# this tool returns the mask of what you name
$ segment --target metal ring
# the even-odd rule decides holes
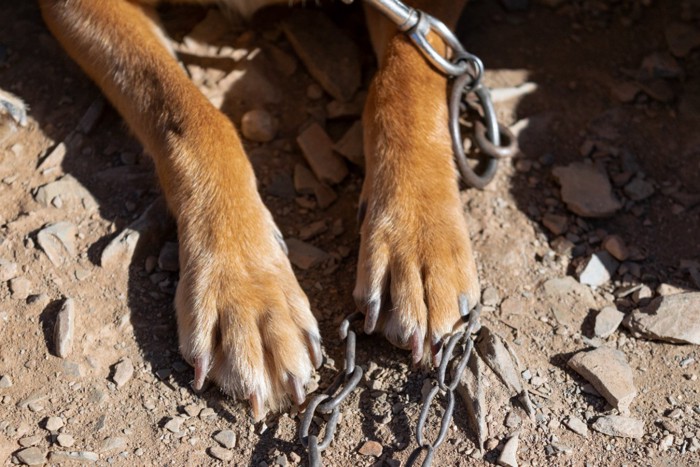
[[[474,170],[467,161],[462,140],[459,122],[460,105],[462,101],[462,96],[465,89],[476,94],[484,111],[484,115],[486,122],[486,132],[489,139],[495,146],[500,145],[500,135],[494,109],[486,88],[480,82],[475,88],[471,87],[471,78],[467,73],[455,78],[449,103],[449,127],[452,139],[453,151],[462,180],[466,185],[474,188],[483,189],[494,177],[498,168],[499,159],[486,155]]]
[[[360,366],[356,366],[355,370],[341,391],[336,396],[329,400],[318,406],[318,411],[321,413],[328,413],[335,409],[357,386],[363,375],[363,371]]]
[[[468,68],[468,64],[462,61],[451,62],[439,54],[429,42],[426,37],[426,34],[432,31],[444,41],[453,49],[457,56],[464,50],[461,45],[451,33],[446,34],[447,29],[446,26],[431,16],[421,11],[418,11],[419,19],[415,26],[406,32],[409,37],[424,54],[430,63],[440,71],[450,76],[459,76],[464,74]]]
[[[300,441],[303,447],[308,448],[308,433],[316,408],[321,402],[329,397],[329,396],[325,394],[321,394],[311,399],[305,411],[301,422],[299,436],[300,434]]]
[[[487,137],[487,130],[485,126],[480,120],[475,123],[475,140],[481,152],[491,157],[499,159],[510,158],[514,156],[517,151],[517,142],[514,136],[507,126],[499,123],[498,130],[501,141],[505,140],[507,144],[495,146]]]

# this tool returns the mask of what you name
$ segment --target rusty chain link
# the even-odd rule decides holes
[[[351,327],[351,323],[362,319],[363,315],[359,312],[355,312],[345,318],[339,328],[340,340],[346,342],[345,361],[344,371],[338,373],[334,381],[326,390],[324,394],[320,394],[312,398],[308,404],[301,421],[299,436],[301,444],[308,450],[309,467],[321,467],[321,453],[331,444],[340,415],[340,405],[357,386],[362,378],[363,370],[360,366],[355,364],[356,350],[356,333]],[[320,426],[318,435],[308,434],[316,413],[325,414],[330,414],[326,424],[324,436],[320,439]]]

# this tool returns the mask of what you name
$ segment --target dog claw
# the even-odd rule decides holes
[[[312,335],[307,333],[307,337],[310,356],[312,361],[314,368],[317,369],[322,365],[323,361],[323,354],[322,354],[320,338],[317,336]]]
[[[418,366],[423,358],[424,348],[423,338],[419,330],[417,328],[410,338],[409,343],[410,347],[412,351],[412,361],[414,366]]]
[[[306,398],[306,394],[303,386],[300,380],[296,376],[289,374],[287,382],[288,390],[293,402],[298,406],[302,404]]]
[[[466,319],[469,314],[470,310],[468,298],[466,294],[460,294],[458,299],[459,305],[459,312],[462,318]]]
[[[377,299],[373,299],[368,302],[366,314],[365,318],[364,329],[366,334],[371,334],[375,330],[379,315],[380,307],[380,301]]]
[[[264,414],[264,402],[259,390],[255,390],[249,397],[249,401],[254,422],[258,422],[263,418]]]
[[[433,337],[431,344],[431,348],[432,360],[434,367],[438,367],[440,364],[442,356],[443,344],[443,340],[436,337]]]
[[[200,357],[195,358],[195,376],[194,380],[193,387],[196,391],[201,391],[203,387],[205,381],[210,368],[210,357],[207,353],[207,355]]]

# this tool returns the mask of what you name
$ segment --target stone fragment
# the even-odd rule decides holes
[[[55,432],[57,431],[64,426],[64,423],[61,417],[48,417],[45,424],[46,430],[47,430],[51,432]]]
[[[117,450],[123,450],[126,448],[127,442],[126,438],[120,437],[109,437],[104,439],[100,447],[99,451],[103,453],[112,451]]]
[[[588,315],[590,309],[596,308],[596,303],[590,288],[577,282],[571,275],[561,278],[550,279],[543,284],[543,293],[556,319],[559,323],[576,329],[580,328]]]
[[[517,432],[509,438],[506,442],[503,449],[500,454],[497,461],[497,465],[504,467],[518,467],[517,457],[517,453],[519,442],[519,432]]]
[[[487,369],[485,364],[481,358],[473,351],[472,355],[457,387],[457,391],[464,403],[467,409],[467,413],[477,436],[479,450],[483,451],[484,447],[484,443],[488,433],[488,427],[486,423],[486,415],[487,407],[485,397],[485,380],[484,376]]]
[[[19,451],[15,454],[17,458],[21,463],[32,466],[35,465],[43,465],[46,460],[44,451],[37,447],[28,447],[30,448],[23,449]]]
[[[118,267],[127,268],[130,264],[133,257],[141,248],[159,241],[175,228],[174,222],[168,211],[164,197],[159,197],[145,210],[143,214],[120,233],[106,246],[101,255],[101,267],[110,268]]]
[[[589,285],[593,287],[598,287],[608,282],[619,266],[618,262],[608,253],[604,251],[594,253],[584,264],[579,273],[579,280],[581,284]]]
[[[378,441],[369,440],[364,443],[360,448],[358,452],[362,455],[367,456],[379,457],[382,455],[383,449],[382,445]]]
[[[18,273],[18,267],[17,263],[0,259],[0,282],[5,282],[16,277]]]
[[[586,438],[588,437],[588,426],[584,421],[579,418],[575,417],[569,417],[564,423],[566,427],[583,437]]]
[[[686,343],[700,345],[700,292],[689,292],[658,297],[642,308],[634,311],[627,316],[623,323],[633,334],[648,338],[677,343]]]
[[[30,295],[32,287],[31,282],[26,278],[22,276],[11,279],[8,283],[12,298],[22,300],[26,299]]]
[[[52,201],[59,196],[63,203],[68,203],[73,207],[77,207],[82,206],[85,210],[90,211],[97,209],[98,203],[86,188],[72,176],[68,174],[55,181],[51,182],[36,189],[34,196],[35,200],[44,207],[48,207],[52,206]]]
[[[301,149],[303,154],[317,178],[322,182],[334,184],[341,182],[348,175],[348,170],[342,158],[333,151],[333,142],[323,129],[317,123],[313,123],[297,137],[297,142]]]
[[[600,417],[592,424],[592,428],[596,431],[610,436],[630,438],[641,439],[644,435],[644,422],[630,417],[611,415]]]
[[[594,333],[594,337],[605,338],[613,334],[617,330],[625,315],[614,307],[609,306],[604,308],[595,316]]]
[[[9,376],[5,375],[4,375],[0,377],[0,389],[4,389],[8,388],[12,386],[12,382]]]
[[[160,269],[164,271],[175,272],[179,271],[179,246],[177,242],[166,242],[161,249],[158,259],[158,265]]]
[[[665,33],[666,41],[670,51],[675,57],[684,57],[690,53],[690,51],[697,47],[700,47],[700,31],[694,25],[678,22],[672,22],[666,26]]]
[[[616,259],[619,261],[624,261],[629,258],[630,253],[625,243],[620,236],[616,235],[609,235],[603,240],[602,247]]]
[[[292,264],[304,270],[310,269],[319,264],[328,258],[328,254],[322,250],[312,245],[295,238],[290,238],[285,241],[287,245],[289,253],[288,255]]]
[[[182,429],[182,425],[185,419],[181,417],[173,417],[168,419],[168,421],[164,424],[164,428],[168,431],[175,433],[179,433]]]
[[[337,100],[333,100],[326,105],[326,113],[328,119],[332,119],[356,117],[360,117],[364,108],[367,95],[367,93],[360,90],[350,102],[345,102]]]
[[[294,170],[294,184],[296,192],[300,194],[305,194],[309,195],[314,193],[314,190],[320,183],[309,169],[300,164],[296,164]]]
[[[568,361],[568,365],[593,385],[596,390],[607,400],[609,404],[623,413],[628,413],[630,404],[637,394],[633,372],[624,354],[618,350],[606,347],[600,347],[594,350],[580,352],[576,354]]]
[[[68,434],[62,433],[57,436],[57,441],[60,446],[68,448],[73,446],[75,442],[74,437]]]
[[[255,109],[245,113],[242,118],[241,123],[241,130],[245,138],[251,141],[258,142],[268,142],[273,140],[277,134],[278,128],[278,122],[270,113],[263,109]]]
[[[67,297],[58,313],[54,329],[54,340],[56,355],[62,358],[66,358],[70,353],[72,349],[75,326],[75,305],[73,299]]]
[[[630,81],[615,83],[611,85],[611,93],[614,98],[619,101],[623,103],[628,103],[633,102],[637,95],[640,93],[641,89],[640,85],[638,83]]]
[[[488,306],[496,306],[500,301],[500,297],[497,289],[493,287],[487,287],[482,293],[482,304]]]
[[[552,173],[561,185],[561,195],[569,210],[583,217],[609,217],[622,207],[620,201],[613,195],[611,183],[606,173],[592,166],[580,162],[576,162],[571,164],[554,168]]]
[[[77,234],[77,230],[76,226],[69,222],[61,222],[50,224],[40,230],[37,236],[37,243],[46,254],[49,259],[55,266],[60,267],[64,265],[76,256],[75,238]]]
[[[334,146],[334,150],[346,158],[354,164],[360,167],[364,167],[365,161],[364,162],[363,130],[362,123],[359,119],[351,126]]]
[[[117,386],[119,388],[123,387],[132,377],[134,372],[134,368],[132,363],[129,358],[124,358],[114,366],[114,373],[112,379]]]
[[[681,77],[683,70],[676,59],[672,55],[667,52],[655,52],[648,55],[643,59],[640,70],[644,79],[672,79]]]
[[[98,96],[90,105],[82,117],[77,126],[77,130],[84,134],[88,134],[92,132],[102,114],[105,107],[105,100],[102,96]]]
[[[358,50],[354,43],[331,21],[327,15],[315,11],[305,10],[291,16],[282,22],[282,28],[289,42],[300,59],[308,69],[309,73],[331,96],[342,101],[349,101],[353,96],[361,84],[361,70]]]
[[[39,164],[37,168],[40,171],[60,166],[65,158],[67,151],[66,145],[63,141],[50,150],[42,159]]]
[[[568,220],[566,216],[558,215],[547,213],[543,217],[542,221],[544,226],[551,232],[555,235],[560,235],[564,234],[567,230],[568,224]]]
[[[638,176],[636,177],[624,187],[624,191],[628,198],[634,201],[641,201],[649,197],[654,194],[655,190],[653,185],[649,182]]]
[[[89,451],[62,452],[58,451],[52,451],[49,456],[49,460],[54,464],[69,462],[96,463],[99,459],[99,455],[93,452]]]
[[[317,201],[320,208],[324,209],[332,204],[338,197],[333,189],[324,184],[320,184],[315,187],[314,192]]]
[[[328,226],[324,220],[320,220],[307,225],[300,228],[299,234],[299,238],[305,241],[313,238],[328,230]]]
[[[231,430],[221,430],[216,433],[212,438],[219,443],[223,447],[227,449],[233,449],[236,444],[236,434]]]
[[[223,462],[229,462],[233,460],[234,454],[230,451],[219,446],[211,446],[207,451],[210,456]]]
[[[30,436],[24,437],[18,440],[18,443],[23,447],[29,447],[38,445],[42,441],[44,437],[40,435],[33,435],[35,436]]]

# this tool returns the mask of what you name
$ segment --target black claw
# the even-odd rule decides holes
[[[361,227],[364,221],[367,209],[367,203],[364,201],[362,201],[359,206],[357,216],[358,227]]]
[[[379,299],[372,299],[368,302],[367,309],[365,319],[364,329],[366,334],[371,334],[375,330],[379,315],[381,303]]]

